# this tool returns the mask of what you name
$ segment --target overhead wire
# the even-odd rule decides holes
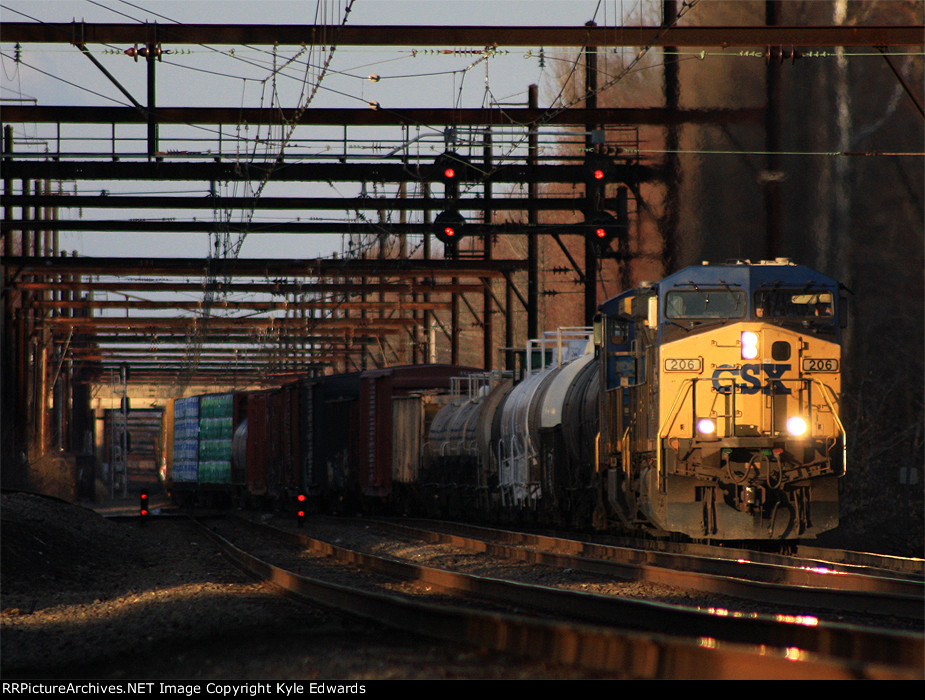
[[[457,107],[459,105],[459,101],[461,98],[462,89],[465,76],[470,69],[475,66],[487,59],[487,54],[483,54],[480,58],[465,68],[457,71],[453,71],[452,74],[461,73],[463,80],[461,81],[456,102]],[[277,73],[285,74],[280,72],[288,65],[298,57],[293,57],[284,65],[278,67],[274,66],[271,74],[275,79]],[[269,177],[267,176],[261,181],[261,185],[257,189],[256,196],[260,196],[259,195],[267,181],[268,181]],[[332,90],[334,92],[351,98],[358,99],[355,95],[351,95],[342,91]],[[137,9],[145,9],[133,3],[128,2],[125,0],[121,0],[124,4],[128,5]],[[578,65],[577,60],[572,64],[571,73],[572,75],[577,69]],[[245,60],[240,57],[233,54],[230,54],[237,60]],[[158,16],[170,20],[163,15],[159,15],[158,13],[152,13]],[[255,63],[251,61],[246,61],[244,62],[255,66]],[[293,127],[299,122],[296,120],[292,120]],[[289,135],[286,140],[287,142],[290,137],[292,133],[292,129],[290,129]],[[256,80],[251,78],[245,78],[241,77],[242,80]],[[211,50],[218,51],[218,50],[211,47],[205,47]],[[253,212],[252,209],[249,221],[252,220]],[[128,17],[130,16],[123,13],[118,13],[124,16]],[[219,52],[224,55],[228,55],[227,52]],[[554,105],[558,101],[558,97],[553,102]],[[512,149],[508,151],[508,153],[512,152],[513,148],[517,146],[512,146]],[[266,83],[265,82],[268,78],[264,78],[262,82]],[[486,75],[486,84],[488,84],[488,78]],[[568,80],[563,82],[564,85],[568,83]],[[260,139],[255,139],[255,145],[259,140]],[[318,85],[316,85],[316,91],[319,84],[320,86],[320,80]],[[240,244],[236,247],[240,250]],[[600,3],[598,3],[598,10],[600,7]],[[275,60],[275,50],[274,52],[274,62]],[[306,65],[310,64],[310,62],[306,62]],[[241,241],[238,243],[243,242],[243,236]],[[490,96],[490,87],[488,93]],[[505,160],[502,157],[501,161]],[[112,9],[111,7],[106,9]],[[116,10],[112,10],[112,11],[116,12]],[[181,63],[176,65],[182,65]],[[282,149],[285,146],[281,146]],[[597,10],[595,10],[596,15]],[[325,87],[324,89],[329,89]],[[246,233],[243,235],[246,236]],[[499,101],[495,101],[496,103]],[[317,13],[317,6],[316,11]],[[349,7],[348,10],[349,13]]]
[[[245,224],[243,232],[239,235],[237,240],[232,246],[226,240],[222,256],[237,258],[245,240],[256,210],[256,204],[282,157],[283,152],[293,136],[301,116],[313,100],[325,76],[337,45],[336,35],[328,47],[327,54],[320,71],[308,95],[306,97],[306,86],[309,82],[310,62],[306,62],[304,77],[295,117],[290,121],[288,131],[282,130],[278,152],[272,166],[264,169],[264,175],[252,193],[254,205],[248,208],[244,218]],[[339,28],[342,29],[346,22],[355,0],[347,0]],[[274,50],[274,69],[264,81],[274,79],[278,71],[275,67],[276,55]],[[138,6],[125,0],[119,0],[125,4],[141,10]],[[316,3],[316,22],[320,9],[320,3]],[[151,13],[165,19],[170,19],[156,13]],[[275,93],[271,93],[271,100],[275,97]],[[259,140],[255,141],[255,149]],[[220,241],[215,241],[217,247]]]
[[[216,75],[247,81],[265,81],[267,78],[260,79],[212,71],[194,66],[190,66],[172,61],[167,60],[167,64],[191,70],[201,71]],[[334,93],[351,99],[355,99],[360,101],[366,103],[363,97],[331,88],[327,86],[323,86],[319,83],[316,88]],[[487,59],[488,55],[483,55],[475,62],[464,68],[451,71],[434,73],[434,75],[447,74],[462,74],[463,76],[475,65]],[[242,61],[247,64],[264,69],[267,67],[265,65],[261,66],[259,62],[249,61],[242,58],[231,53],[231,57],[238,61]],[[211,51],[217,52],[227,56],[229,52],[221,51],[203,44],[199,44]],[[118,11],[108,6],[102,6],[112,11],[116,12],[122,16],[132,19],[130,15]],[[133,3],[127,2],[127,0],[120,0],[124,4],[140,9],[145,10],[141,6]],[[295,76],[290,76],[281,70],[286,66],[281,66],[278,70],[281,74],[292,79]],[[215,131],[199,125],[194,125],[190,124],[190,126],[201,128],[214,133]],[[159,17],[171,21],[176,21],[157,13],[152,13]],[[390,111],[394,113],[401,114],[401,110],[391,109]],[[386,76],[387,79],[399,76]],[[430,75],[421,73],[416,76]],[[118,103],[124,105],[125,103],[114,100]],[[415,74],[407,76],[410,77],[415,77]],[[305,79],[295,78],[300,81]],[[457,99],[457,107],[459,103],[459,99]],[[426,128],[428,125],[420,125]],[[575,70],[576,66],[573,66],[573,71]],[[326,70],[331,70],[329,66]],[[434,129],[435,134],[438,131]],[[307,66],[310,63],[306,62]],[[95,2],[93,4],[100,4]]]
[[[631,63],[631,65],[618,72],[605,82],[605,84],[600,86],[597,91],[599,93],[613,85],[627,75],[629,71],[637,65],[642,54],[652,47],[646,47]],[[587,99],[588,94],[579,97],[569,103],[555,107],[557,101],[559,96],[553,102],[554,107],[550,108],[541,120],[547,122],[552,118],[552,115],[557,114],[565,109],[567,109],[582,99]],[[296,61],[297,57],[296,55],[288,60],[284,65],[279,66],[277,70],[274,68],[271,74],[274,78],[278,74],[282,77],[290,78],[291,77],[284,69],[288,67],[292,63]],[[318,85],[315,89],[331,90],[331,91],[341,95],[345,95],[354,99],[362,99],[362,98],[329,88],[328,86],[320,86],[320,80]],[[727,153],[730,151],[701,151],[679,150],[672,152],[679,153]],[[472,67],[483,61],[486,61],[486,71],[487,69],[487,60],[483,57],[465,69],[462,70],[462,81],[464,81],[466,76],[466,72]],[[255,78],[249,78],[241,76],[229,76],[227,77],[233,77],[242,81],[266,82],[270,77],[265,78],[261,81]],[[118,101],[106,96],[78,85],[74,87],[78,87],[92,93],[113,101],[118,103]],[[286,140],[287,142],[291,139],[295,126],[298,122],[297,120],[293,120],[291,126],[288,136]],[[486,94],[491,98],[490,102],[500,105],[500,101],[496,100],[490,90],[491,89],[486,89]],[[572,63],[572,67],[569,74],[573,76],[578,67],[579,59],[576,59],[576,61]],[[665,153],[669,151],[651,149],[646,149],[639,152],[652,153]],[[696,1],[693,3],[685,3],[685,7],[681,9],[683,13],[697,2]],[[833,152],[827,152],[825,153],[816,153],[813,155],[844,155]],[[183,66],[180,64],[174,63],[179,66],[194,70],[205,70],[196,67],[188,66]],[[70,82],[47,73],[45,74],[57,79],[62,80],[65,82]],[[128,2],[124,2],[124,4],[134,7],[139,7]],[[263,188],[261,186],[256,193],[258,197]],[[453,74],[461,72],[459,70],[447,72]],[[459,97],[455,101],[455,105],[459,107]],[[486,78],[486,87],[490,88],[487,77]],[[698,54],[692,54],[690,58],[696,58]],[[767,153],[762,151],[751,151],[754,153]],[[400,110],[389,110],[397,113],[401,113]],[[461,96],[462,85],[460,85],[459,93]],[[265,184],[269,177],[269,176],[264,180],[263,184]],[[598,10],[601,6],[600,2],[598,4]],[[338,71],[331,71],[328,69],[332,74]],[[278,96],[271,99],[278,100]],[[680,12],[677,18],[680,18],[681,14]],[[311,62],[305,61],[306,65]],[[96,5],[100,3],[92,3]],[[725,56],[729,54],[721,54]],[[503,158],[499,162],[503,162]],[[40,70],[39,72],[45,73]],[[238,60],[242,60],[239,57]],[[562,94],[560,90],[560,96]]]

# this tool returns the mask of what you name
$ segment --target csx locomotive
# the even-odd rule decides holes
[[[842,360],[840,338],[846,310],[837,282],[807,268],[779,260],[770,263],[714,265],[687,268],[653,285],[624,293],[601,306],[601,469],[606,472],[608,501],[625,524],[646,523],[665,531],[716,539],[775,539],[812,537],[838,525],[837,480],[846,468],[846,434],[839,416]]]
[[[837,282],[810,269],[784,260],[695,266],[625,292],[602,304],[593,329],[566,329],[545,335],[525,348],[521,373],[483,372],[470,368],[415,366],[308,379],[286,388],[289,398],[272,398],[280,392],[244,392],[226,404],[240,407],[225,419],[236,438],[226,451],[227,471],[210,460],[207,472],[224,474],[214,486],[283,498],[306,492],[319,504],[374,502],[454,518],[501,519],[679,535],[706,540],[777,540],[811,538],[838,525],[837,481],[846,468],[846,434],[839,416],[842,362],[840,339],[847,310]],[[206,486],[202,477],[191,476],[189,444],[182,463],[185,485]],[[274,400],[290,408],[273,411]]]

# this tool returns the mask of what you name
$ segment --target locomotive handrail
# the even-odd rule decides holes
[[[781,377],[774,381],[781,383],[801,383],[806,390],[810,390],[813,384],[819,385],[823,390],[823,397],[833,416],[843,436],[848,436],[838,417],[837,400],[832,389],[817,379],[806,377],[795,377],[791,378]],[[733,382],[716,391],[730,397],[732,401],[731,412],[720,417],[730,417],[736,415],[735,397],[742,392],[740,387]],[[811,421],[813,410],[812,397],[810,393],[806,398],[799,401],[801,408],[805,402],[805,408],[808,417]],[[715,381],[707,377],[698,377],[685,380],[694,383]],[[730,433],[727,425],[725,437],[737,437],[736,428],[733,422]],[[782,394],[772,390],[769,395],[772,401]],[[696,419],[696,404],[693,404],[692,410]],[[659,437],[668,437],[660,432]],[[832,396],[831,400],[826,391]],[[694,397],[696,403],[696,393]]]
[[[631,463],[629,443],[629,439],[630,433],[633,423],[627,427],[621,439],[620,447],[621,451],[621,460],[624,473],[628,482],[631,477]]]
[[[597,431],[595,438],[595,474],[601,474],[601,451],[600,449],[601,445],[602,435],[601,431]]]
[[[665,482],[662,440],[667,437],[670,427],[675,421],[683,406],[687,396],[697,381],[707,381],[701,378],[689,378],[684,380],[676,395],[675,399],[658,433],[656,446],[657,486],[660,491],[664,488]],[[800,377],[798,378],[782,378],[777,381],[788,382],[799,382],[810,387],[814,384],[819,386],[824,400],[830,410],[842,438],[843,470],[847,470],[847,432],[838,415],[837,406],[837,400],[832,389],[818,379]],[[736,389],[735,385],[731,385],[730,395],[735,399]],[[811,399],[807,399],[807,409],[811,414],[812,410]],[[733,436],[735,433],[735,426],[733,426]],[[772,393],[772,399],[776,395]]]
[[[674,401],[664,423],[659,430],[656,442],[657,489],[662,492],[664,484],[662,445],[663,438],[668,436],[666,432],[673,423],[691,388],[694,386],[695,378],[686,378],[683,382],[677,393]]]
[[[832,389],[821,381],[814,378],[810,380],[819,386],[822,391],[823,398],[831,411],[833,419],[838,427],[842,438],[842,466],[843,474],[847,474],[847,432],[838,414],[837,405],[837,400]]]

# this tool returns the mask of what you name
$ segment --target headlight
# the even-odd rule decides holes
[[[806,432],[807,428],[805,420],[798,416],[793,416],[787,420],[786,426],[789,434],[793,436],[801,436]]]
[[[743,331],[740,336],[741,350],[741,355],[742,359],[753,359],[757,358],[759,351],[758,347],[759,339],[756,333],[749,331]]]
[[[702,434],[706,435],[710,435],[714,433],[716,429],[715,423],[712,419],[706,418],[701,418],[697,423],[697,430]]]

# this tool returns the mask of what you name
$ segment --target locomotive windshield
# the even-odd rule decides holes
[[[674,320],[684,320],[732,318],[739,318],[744,317],[746,309],[746,296],[744,291],[726,288],[720,289],[707,289],[702,288],[694,290],[674,291],[668,292],[666,299],[666,318]]]
[[[834,319],[834,296],[832,292],[825,290],[816,290],[774,289],[755,292],[755,315],[760,318],[793,319],[797,320],[818,319]]]

